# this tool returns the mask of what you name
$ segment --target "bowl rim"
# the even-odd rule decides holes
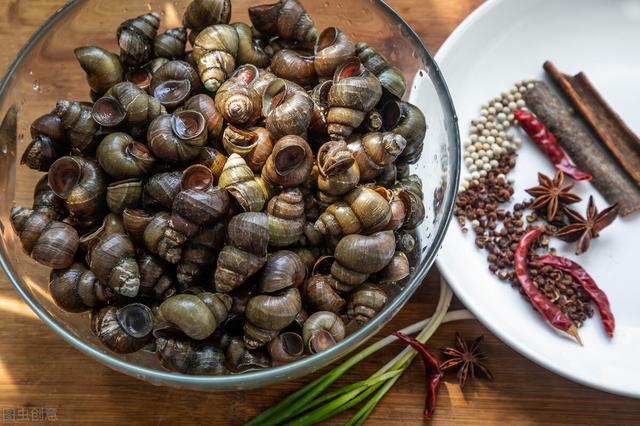
[[[216,376],[208,375],[191,375],[168,371],[163,371],[145,367],[120,359],[115,355],[97,350],[63,327],[22,288],[19,278],[12,269],[4,246],[0,244],[0,265],[16,290],[26,303],[42,321],[75,348],[104,364],[121,372],[155,383],[221,391],[263,387],[290,380],[312,373],[349,354],[376,334],[404,305],[422,283],[428,271],[434,263],[453,215],[455,196],[459,183],[461,168],[460,153],[461,149],[458,119],[450,92],[439,67],[434,58],[412,27],[392,8],[382,0],[373,0],[373,4],[378,6],[391,20],[395,20],[406,34],[418,47],[421,60],[432,68],[434,72],[430,79],[435,88],[444,95],[443,112],[445,117],[450,117],[453,125],[446,132],[450,140],[453,136],[453,152],[448,152],[453,165],[449,191],[453,194],[442,206],[443,218],[442,224],[436,232],[431,246],[439,249],[432,250],[416,268],[415,275],[398,295],[383,310],[364,326],[330,349],[320,353],[305,357],[297,361],[268,369]],[[4,96],[13,74],[33,47],[55,23],[84,0],[69,0],[57,10],[37,29],[20,49],[0,81],[0,99]]]

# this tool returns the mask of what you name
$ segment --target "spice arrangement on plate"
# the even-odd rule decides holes
[[[411,234],[425,218],[421,180],[408,171],[421,155],[426,131],[425,117],[417,107],[401,100],[407,86],[404,76],[372,47],[353,40],[334,26],[319,32],[298,0],[249,7],[251,25],[230,22],[230,0],[194,0],[186,9],[181,27],[158,34],[161,16],[153,12],[124,21],[117,29],[119,55],[95,46],[78,47],[74,53],[87,77],[91,101],[59,100],[52,112],[36,119],[31,126],[32,142],[26,147],[21,163],[45,174],[35,188],[33,208],[15,206],[10,213],[13,226],[27,254],[52,269],[49,289],[56,304],[68,312],[91,311],[90,329],[107,348],[120,354],[153,349],[164,368],[188,374],[223,374],[273,366],[328,349],[381,311],[391,296],[388,292],[411,274],[410,256],[418,243]]]
[[[501,280],[508,281],[519,290],[551,327],[581,342],[577,329],[594,313],[592,304],[599,310],[604,329],[611,338],[614,334],[615,320],[607,296],[582,266],[574,260],[557,256],[550,243],[556,241],[575,245],[575,254],[579,256],[588,250],[594,239],[620,215],[627,215],[637,210],[640,191],[634,177],[639,169],[633,165],[640,146],[638,139],[604,100],[582,72],[572,78],[561,73],[548,60],[543,66],[577,109],[580,117],[571,112],[567,104],[542,81],[521,81],[513,89],[482,106],[480,119],[472,121],[464,158],[470,177],[464,180],[457,198],[456,215],[464,233],[468,232],[467,222],[474,233],[476,246],[487,251],[488,269]],[[525,190],[533,199],[513,202],[513,181],[507,176],[516,164],[518,143],[507,145],[507,150],[485,149],[487,138],[499,136],[501,142],[515,139],[507,130],[517,124],[557,170],[553,177],[538,172],[538,184]],[[597,190],[612,204],[600,209],[590,194],[585,213],[574,206],[582,199],[573,191],[577,184],[590,186],[589,191]],[[493,158],[486,168],[483,163],[483,158]]]

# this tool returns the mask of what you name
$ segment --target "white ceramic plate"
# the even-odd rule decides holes
[[[584,71],[607,100],[636,133],[640,133],[640,116],[638,109],[640,94],[640,1],[630,0],[495,0],[482,5],[455,30],[436,55],[450,89],[459,118],[461,140],[467,138],[470,120],[478,116],[481,105],[524,78],[545,78],[542,63],[548,59],[554,61],[560,70],[568,74]],[[615,338],[608,339],[597,314],[580,329],[584,347],[556,334],[515,290],[488,272],[485,252],[475,248],[473,233],[463,234],[456,220],[452,221],[438,260],[439,268],[463,303],[490,329],[505,342],[525,356],[550,370],[583,384],[614,393],[640,398],[640,369],[637,364],[640,353],[640,260],[640,213],[622,220],[618,219],[593,242],[590,250],[578,259],[608,294],[616,319]],[[555,170],[531,142],[525,141],[516,167],[510,176],[515,178],[515,200],[524,200],[527,196],[523,189],[536,185],[536,172],[551,174]],[[607,204],[590,183],[576,184],[577,193],[585,200],[576,209],[583,211],[589,194],[594,194],[598,206],[602,208]],[[561,255],[574,258],[573,247],[554,239]]]

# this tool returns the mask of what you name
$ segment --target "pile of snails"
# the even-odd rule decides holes
[[[154,351],[165,368],[187,374],[224,374],[280,365],[328,349],[382,310],[390,297],[389,287],[401,285],[411,273],[410,259],[417,246],[414,231],[425,217],[421,180],[408,171],[420,156],[427,127],[420,109],[402,100],[407,85],[403,75],[370,46],[352,41],[344,32],[332,27],[319,32],[298,0],[249,7],[250,26],[241,22],[230,24],[231,0],[194,0],[185,11],[182,27],[159,33],[160,15],[152,12],[123,22],[117,30],[118,54],[91,45],[75,49],[75,56],[87,76],[91,101],[59,100],[52,111],[36,119],[31,126],[31,140],[20,163],[45,174],[35,187],[33,207],[16,206],[10,211],[13,228],[30,257],[51,268],[49,290],[58,307],[69,312],[91,312],[91,330],[108,349],[119,353]]]

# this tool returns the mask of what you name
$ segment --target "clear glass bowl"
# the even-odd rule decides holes
[[[134,354],[118,355],[106,350],[90,332],[88,314],[73,314],[63,311],[54,304],[48,293],[48,269],[37,264],[24,253],[9,220],[9,210],[15,204],[31,206],[33,188],[41,174],[19,165],[19,160],[29,141],[29,125],[37,117],[52,110],[58,99],[88,100],[88,89],[83,72],[74,58],[73,51],[77,46],[93,44],[118,52],[114,31],[122,20],[154,10],[163,13],[162,30],[176,25],[189,1],[72,0],[48,20],[32,37],[9,68],[0,84],[0,116],[4,117],[14,106],[17,111],[17,133],[12,133],[9,117],[0,133],[0,262],[9,279],[26,302],[46,324],[73,346],[99,361],[119,371],[156,384],[206,390],[230,390],[262,387],[310,374],[352,351],[381,329],[402,307],[421,283],[434,261],[452,215],[460,168],[460,146],[456,115],[444,80],[435,62],[414,31],[385,2],[374,0],[343,0],[302,1],[320,30],[328,26],[338,26],[354,40],[367,42],[402,70],[410,84],[406,97],[426,114],[428,126],[427,138],[422,158],[411,170],[421,176],[424,184],[427,218],[418,230],[421,242],[411,277],[383,311],[363,327],[329,350],[280,367],[228,376],[192,376],[169,372],[161,367],[152,353],[142,351]],[[259,2],[234,0],[232,21],[248,21],[247,7]]]

